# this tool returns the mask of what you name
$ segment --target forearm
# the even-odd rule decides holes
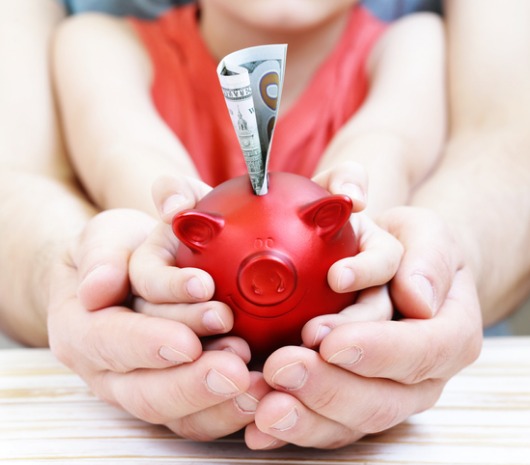
[[[360,163],[366,171],[369,181],[368,198],[366,211],[372,216],[396,205],[402,205],[408,203],[411,187],[411,180],[408,174],[407,165],[407,157],[410,147],[401,135],[378,130],[374,130],[361,134],[340,134],[329,148],[325,157],[319,167],[318,171],[323,171],[343,162],[352,161]]]
[[[73,238],[79,233],[94,212],[73,184],[44,175],[34,174],[27,171],[3,169],[0,172],[0,195],[3,200],[0,207],[0,229],[2,236],[0,243],[0,262],[2,266],[0,285],[0,327],[12,337],[26,344],[41,346],[47,343],[46,317],[48,301],[48,283],[51,267],[61,257]]]
[[[50,45],[53,32],[62,19],[64,14],[56,0],[18,0],[14,2],[3,2],[0,17],[0,163],[10,167],[51,174],[60,169],[62,148],[54,105],[49,68]]]
[[[67,246],[67,241],[76,234],[87,216],[91,215],[91,209],[82,199],[66,159],[55,108],[49,63],[51,38],[64,13],[55,0],[18,0],[14,2],[4,2],[0,19],[0,59],[2,66],[0,77],[0,217],[0,326],[15,338],[32,345],[46,344],[47,281],[51,265],[57,257],[60,249]]]
[[[502,318],[515,308],[530,291],[530,167],[530,137],[521,125],[490,132],[486,135],[479,131],[461,134],[458,138],[453,138],[448,146],[443,163],[432,178],[416,192],[411,204],[432,209],[445,219],[473,272],[478,290],[482,308],[484,324],[488,325]]]
[[[528,131],[530,91],[528,85],[530,81],[530,31],[527,26],[530,19],[530,3],[525,0],[512,0],[509,7],[500,0],[465,0],[447,0],[445,4],[448,36],[450,123],[449,143],[440,168],[414,196],[413,203],[434,209],[447,221],[462,249],[473,272],[481,301],[484,323],[489,324],[500,319],[512,310],[530,290],[530,157],[530,139]]]
[[[154,106],[151,95],[152,73],[150,60],[143,46],[125,20],[98,14],[89,14],[70,19],[61,25],[56,37],[54,51],[54,63],[59,99],[67,143],[72,161],[80,178],[96,204],[102,208],[126,207],[137,208],[156,215],[152,201],[151,188],[153,181],[160,176],[172,173],[186,175],[197,176],[196,171],[183,146],[163,121]]]
[[[432,15],[418,14],[399,21],[391,27],[372,52],[368,66],[370,89],[365,102],[359,110],[336,136],[323,157],[319,170],[327,168],[345,160],[351,160],[361,163],[367,171],[369,180],[367,211],[374,215],[394,206],[406,204],[413,189],[426,178],[438,160],[446,133],[446,109],[444,37],[440,19]]]
[[[72,154],[77,160],[76,166],[79,171],[86,173],[90,170],[91,174],[84,176],[84,185],[89,191],[90,195],[100,209],[123,208],[134,208],[153,215],[157,217],[151,191],[154,181],[163,176],[177,174],[198,177],[197,173],[192,165],[178,163],[178,156],[167,156],[164,152],[142,144],[135,144],[128,140],[121,141],[115,145],[106,145],[92,144],[91,149],[97,151],[97,155],[89,150],[79,142],[83,139],[78,139],[76,143],[70,145]],[[89,161],[93,162],[93,167],[83,167],[79,166],[79,160]]]

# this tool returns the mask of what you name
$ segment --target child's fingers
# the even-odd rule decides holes
[[[178,304],[153,304],[141,298],[135,298],[133,306],[135,311],[151,316],[168,319],[182,323],[189,327],[199,336],[206,336],[225,333],[231,330],[233,325],[233,314],[229,307],[223,303],[216,301],[210,301],[191,304],[184,303]]]
[[[248,344],[242,337],[226,335],[228,336],[224,336],[202,339],[203,347],[203,351],[228,351],[237,355],[247,364],[251,361],[251,352]]]
[[[191,208],[195,207],[196,203],[210,191],[211,187],[205,183],[197,179],[185,176],[173,177],[166,176],[158,179],[154,182],[152,189],[153,199],[160,216],[165,223],[170,224],[175,214],[185,209]]]
[[[168,225],[160,223],[156,229],[135,252],[130,260],[129,269],[133,294],[153,303],[190,303],[210,300],[214,292],[214,282],[210,275],[204,271],[196,268],[179,268],[175,266],[174,257],[179,243]]]
[[[359,236],[360,250],[357,255],[345,258],[334,263],[328,271],[328,283],[335,292],[349,292],[385,284],[392,279],[399,266],[403,250],[402,246],[397,239],[387,232],[377,226],[362,213],[351,216],[355,231]]]
[[[322,315],[312,319],[305,324],[302,330],[302,339],[305,346],[312,348],[317,347],[323,339],[335,328],[342,325],[354,322],[373,321],[379,321],[391,319],[393,312],[393,306],[389,294],[387,286],[379,286],[363,290],[354,304],[347,307],[339,313]]]
[[[367,174],[363,167],[359,163],[353,162],[344,162],[335,167],[324,171],[313,177],[313,181],[315,182],[332,194],[340,194],[347,195],[353,202],[352,212],[358,212],[362,210],[366,207],[366,200],[368,185],[368,179]]]

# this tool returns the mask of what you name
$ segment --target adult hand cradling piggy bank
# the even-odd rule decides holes
[[[331,265],[338,260],[358,253],[359,244],[349,221],[352,205],[350,198],[342,195],[331,195],[324,189],[305,177],[287,173],[274,172],[269,174],[269,192],[265,195],[255,195],[248,176],[238,177],[222,183],[201,200],[194,209],[181,212],[174,217],[172,224],[174,233],[183,244],[177,250],[176,265],[180,267],[196,267],[206,271],[213,277],[216,287],[214,298],[229,305],[235,314],[232,334],[243,337],[250,345],[253,359],[262,359],[281,346],[301,343],[301,328],[309,319],[322,314],[338,312],[355,301],[355,293],[335,293],[327,284],[327,273]]]

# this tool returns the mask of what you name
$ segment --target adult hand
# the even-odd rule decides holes
[[[367,434],[381,432],[434,405],[448,380],[463,368],[475,360],[480,351],[482,336],[480,308],[473,280],[447,230],[434,214],[424,210],[404,207],[388,211],[379,222],[400,239],[405,249],[403,260],[390,288],[394,304],[403,318],[398,321],[350,322],[333,327],[322,339],[318,352],[302,347],[285,347],[271,355],[264,366],[264,378],[274,390],[261,400],[255,415],[255,423],[246,427],[246,443],[253,449],[275,448],[287,443],[310,447],[329,448],[339,447],[355,441]],[[316,329],[304,333],[305,342],[312,343]]]
[[[144,214],[128,210],[110,210],[96,216],[88,225],[76,244],[70,247],[53,271],[48,314],[49,338],[52,351],[64,363],[84,379],[96,395],[146,421],[167,426],[179,435],[200,440],[208,440],[237,431],[253,420],[253,412],[258,400],[268,389],[260,376],[248,372],[245,362],[248,357],[248,348],[241,340],[225,339],[222,346],[215,344],[204,351],[201,342],[192,329],[182,322],[150,316],[135,312],[123,305],[123,299],[128,290],[127,263],[132,252],[153,228],[153,220]],[[202,313],[190,306],[191,326],[200,326]],[[105,307],[93,312],[83,305],[83,299],[96,308]],[[101,296],[90,295],[89,290]]]

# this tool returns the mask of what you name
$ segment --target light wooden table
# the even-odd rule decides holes
[[[487,339],[481,356],[477,362],[450,381],[436,406],[383,434],[362,440],[348,447],[335,451],[322,451],[292,447],[266,452],[250,452],[239,439],[221,440],[209,443],[197,443],[177,438],[164,428],[143,423],[93,397],[79,378],[61,365],[47,350],[25,349],[0,350],[0,463],[33,464],[37,463],[124,464],[168,463],[175,464],[306,464],[431,464],[530,465],[530,337]]]

